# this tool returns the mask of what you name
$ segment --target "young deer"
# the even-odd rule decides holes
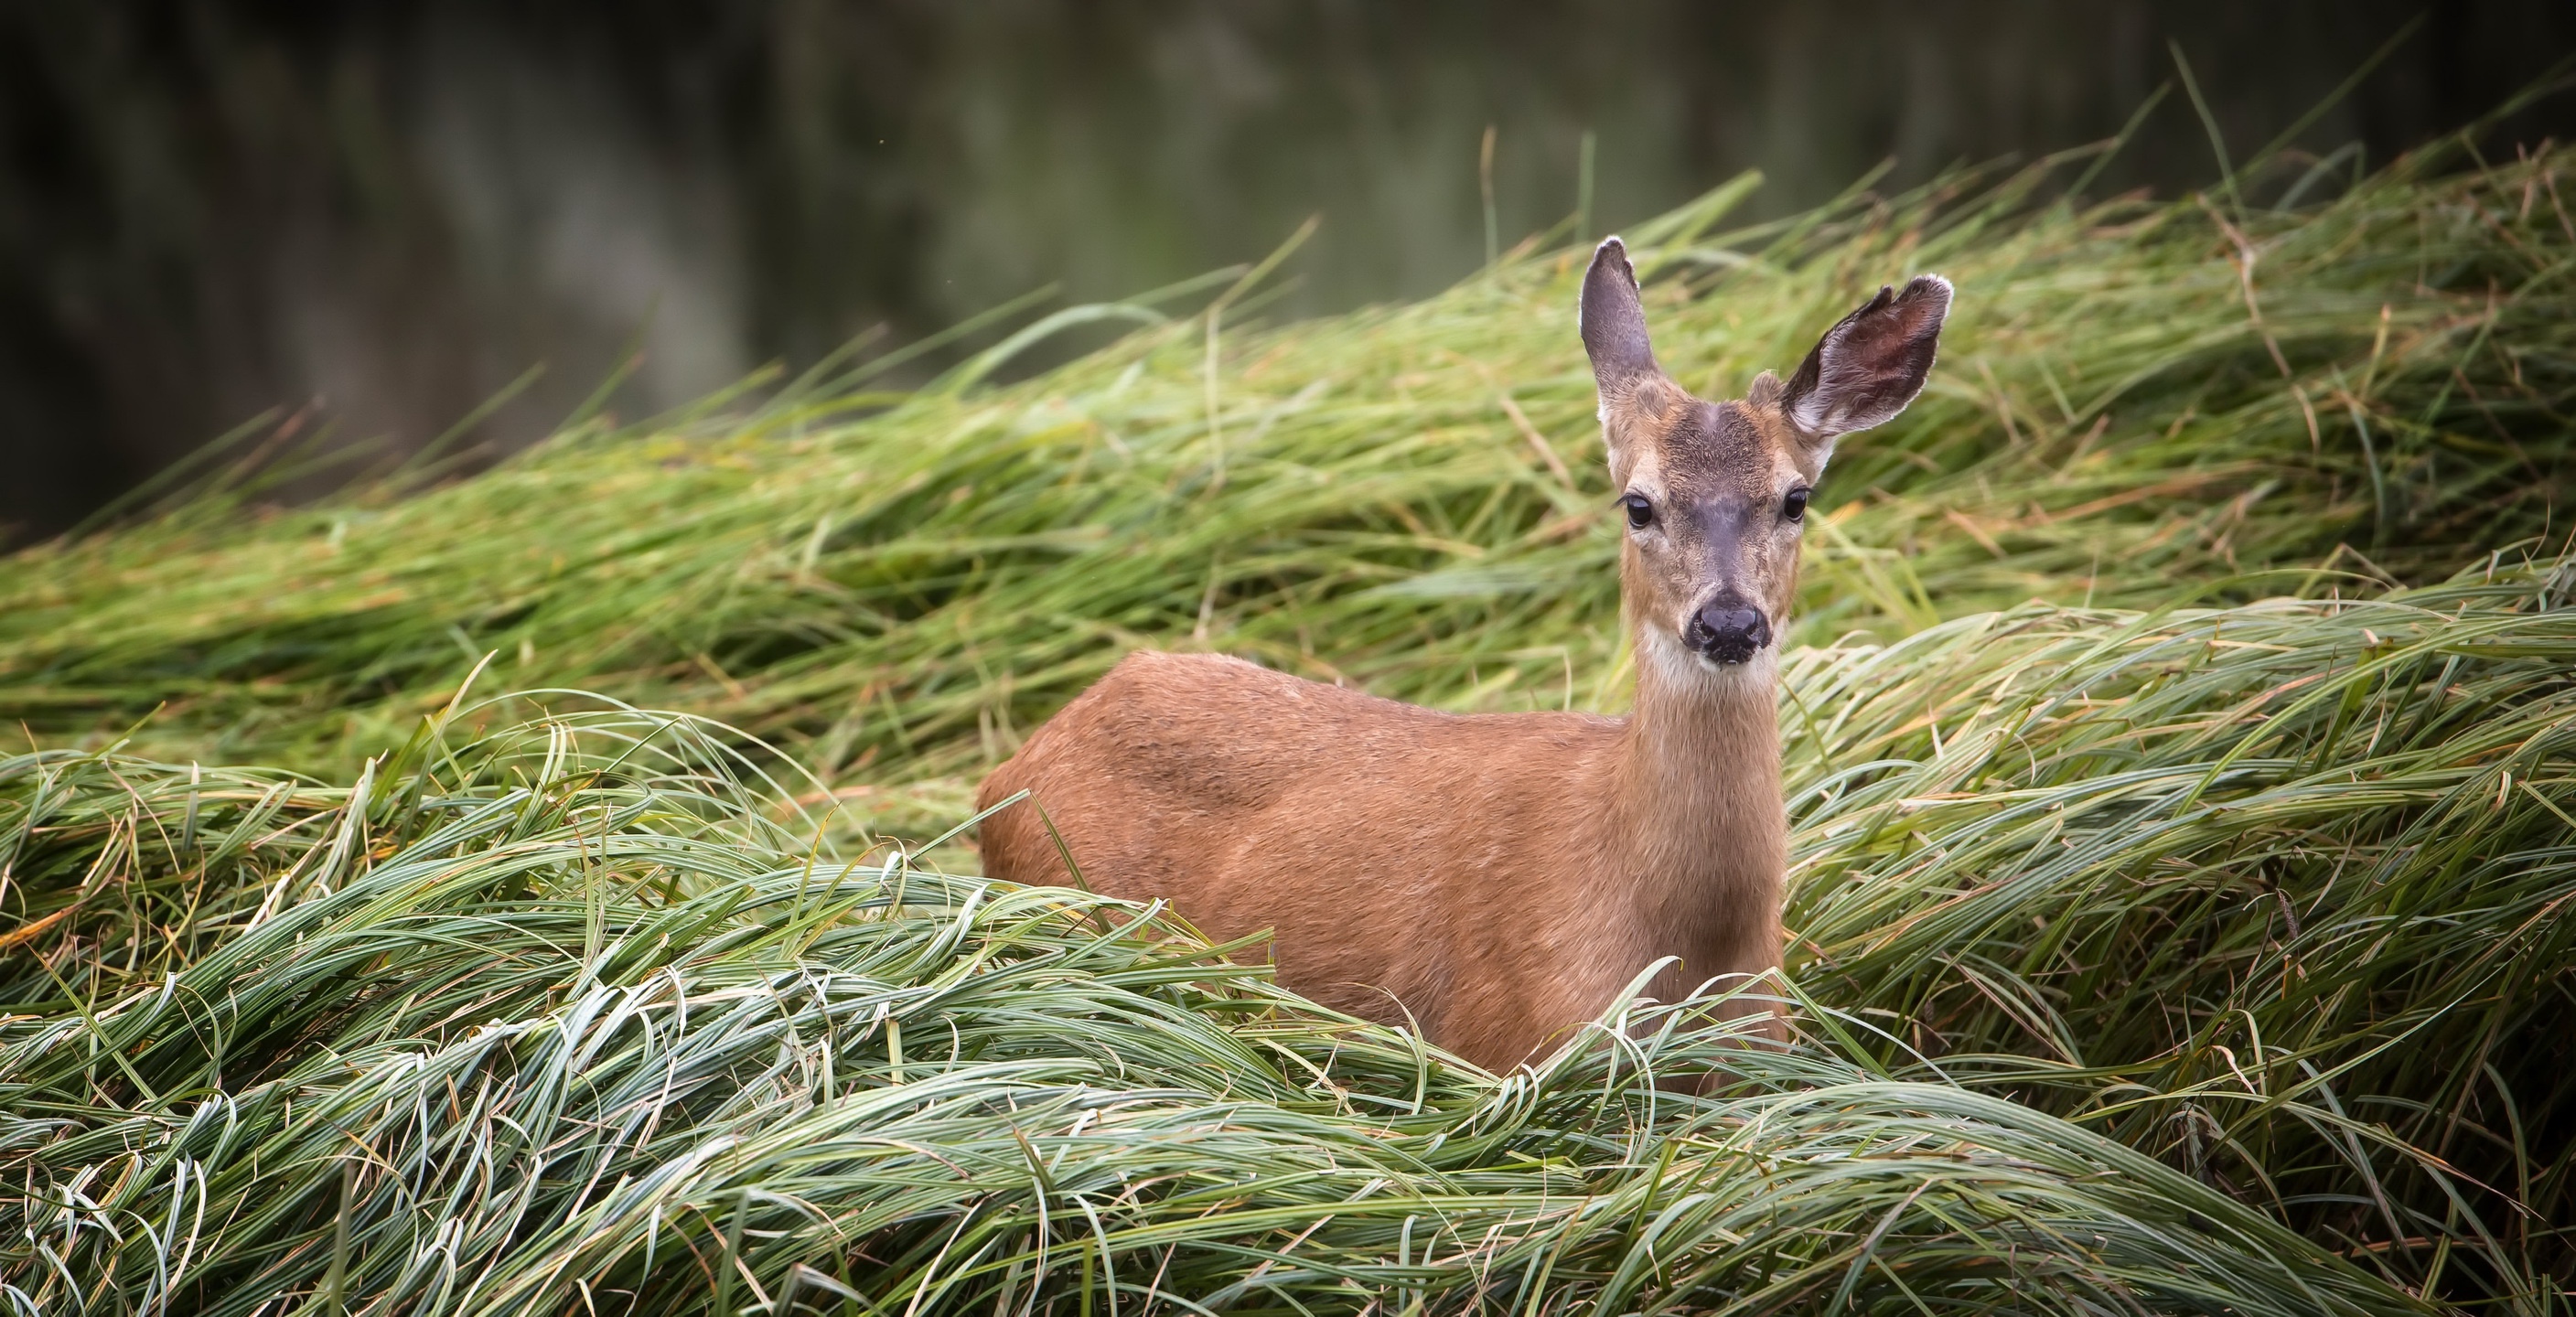
[[[1776,727],[1777,647],[1794,591],[1802,516],[1838,436],[1894,418],[1924,386],[1952,289],[1936,275],[1878,295],[1830,329],[1787,383],[1764,371],[1740,402],[1695,399],[1658,368],[1625,247],[1614,237],[1598,248],[1581,289],[1579,329],[1595,373],[1611,471],[1626,523],[1620,581],[1637,663],[1635,711],[1625,719],[1566,713],[1452,715],[1291,677],[1231,657],[1135,652],[1037,731],[979,790],[983,809],[1025,789],[1043,810],[1018,804],[984,821],[980,840],[989,874],[1021,883],[1066,883],[1057,835],[1089,885],[1125,899],[1164,898],[1205,932],[1225,940],[1268,928],[1281,981],[1311,998],[1353,1014],[1399,1024],[1409,1013],[1431,1040],[1489,1068],[1509,1067],[1600,1014],[1641,971],[1669,956],[1651,991],[1669,1001],[1712,979],[1739,982],[1778,968],[1786,828]],[[1770,1009],[1739,998],[1737,1015]]]

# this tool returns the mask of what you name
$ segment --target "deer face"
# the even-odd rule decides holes
[[[1789,382],[1764,371],[1741,400],[1714,403],[1695,398],[1664,374],[1653,358],[1634,274],[1616,237],[1601,244],[1584,279],[1580,331],[1595,372],[1610,463],[1626,537],[1621,560],[1623,592],[1642,653],[1717,671],[1748,665],[1769,653],[1787,624],[1807,503],[1839,436],[1891,420],[1920,392],[1932,363],[1952,287],[1937,276],[1918,276],[1900,294],[1887,289],[1829,330]]]

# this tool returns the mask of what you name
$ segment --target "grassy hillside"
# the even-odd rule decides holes
[[[2575,240],[2552,159],[2410,161],[2249,207],[2235,195],[2070,209],[2043,171],[1846,204],[1758,230],[1724,231],[1738,185],[1632,233],[1662,356],[1713,394],[1790,363],[1850,302],[1920,268],[1950,274],[1960,309],[1930,393],[1903,422],[1847,444],[1810,537],[1802,641],[1786,706],[1801,1042],[1779,1051],[1734,1048],[1683,1008],[1495,1077],[1270,987],[1165,916],[929,870],[868,826],[960,822],[960,787],[1135,643],[1208,647],[1461,709],[1618,705],[1623,697],[1589,375],[1572,335],[1576,251],[1530,250],[1442,298],[1328,321],[1247,325],[1261,280],[1183,290],[1155,305],[1175,316],[1063,369],[1000,389],[981,382],[1044,321],[937,386],[871,393],[866,366],[628,428],[593,419],[497,471],[440,485],[424,470],[326,506],[260,514],[218,473],[113,531],[8,559],[0,582],[0,709],[39,747],[0,761],[0,1293],[20,1311],[2567,1312],[2576,1256],[2576,560],[2561,556],[2576,387]],[[2293,191],[2299,171],[2245,179],[2248,197]]]

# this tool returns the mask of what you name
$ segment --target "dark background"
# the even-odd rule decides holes
[[[643,362],[612,400],[625,416],[683,403],[772,359],[800,367],[871,326],[900,342],[1051,282],[1071,301],[1125,295],[1269,251],[1310,213],[1326,217],[1284,308],[1298,315],[1431,292],[1477,267],[1485,253],[1478,147],[1489,124],[1504,245],[1575,210],[1582,134],[1597,134],[1595,231],[1651,215],[1751,166],[1768,175],[1757,215],[1825,200],[1885,158],[1898,186],[1957,162],[2033,154],[2109,136],[2186,56],[2238,157],[2296,120],[2414,18],[2414,35],[2299,142],[2319,155],[2355,143],[2371,165],[2481,114],[2576,50],[2576,4],[1974,0],[1798,5],[1635,0],[1550,6],[1465,3],[821,0],[321,4],[0,0],[0,543],[53,533],[226,428],[273,407],[339,439],[415,448],[542,361],[547,373],[467,436],[495,451],[542,436],[640,344]],[[2216,176],[2209,135],[2178,91],[2095,188],[2181,190]],[[2576,128],[2576,105],[2562,95],[2511,122],[2490,150]]]

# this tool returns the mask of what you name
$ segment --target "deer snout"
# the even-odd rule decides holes
[[[1684,629],[1683,640],[1688,647],[1717,664],[1738,664],[1746,662],[1772,641],[1771,629],[1763,612],[1733,594],[1723,594],[1701,606]]]

